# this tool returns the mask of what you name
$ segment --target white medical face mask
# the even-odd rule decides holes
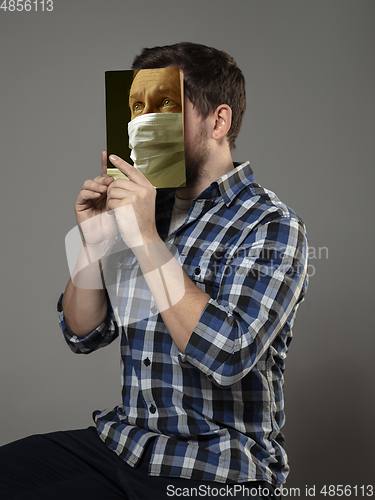
[[[156,188],[173,187],[178,187],[184,185],[186,180],[185,169],[184,143],[182,117],[182,113],[148,113],[135,118],[128,123],[129,148],[133,149],[130,156],[136,166],[148,179]]]

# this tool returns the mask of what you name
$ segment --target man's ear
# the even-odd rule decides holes
[[[226,104],[220,104],[216,109],[214,113],[214,117],[215,119],[212,137],[215,140],[219,140],[223,138],[228,132],[231,126],[232,115],[232,111],[230,107]]]

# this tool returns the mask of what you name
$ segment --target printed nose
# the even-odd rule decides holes
[[[142,112],[142,114],[155,113],[159,112],[159,111],[156,106],[151,104],[152,103],[146,103],[146,104]]]

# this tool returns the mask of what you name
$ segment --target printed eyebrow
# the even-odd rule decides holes
[[[174,94],[175,96],[176,92],[177,91],[170,88],[160,88],[155,91],[155,94],[168,96],[169,95],[173,96]],[[143,91],[142,93],[133,94],[130,94],[129,97],[129,101],[135,101],[139,99],[141,94],[143,95]],[[180,98],[181,97],[181,93],[179,90],[178,94]]]

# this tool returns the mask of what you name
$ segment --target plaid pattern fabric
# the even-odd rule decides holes
[[[60,324],[70,348],[76,353],[87,353],[107,345],[120,335],[122,378],[122,403],[113,409],[94,412],[98,433],[106,445],[130,465],[136,466],[149,439],[155,437],[149,474],[231,483],[262,480],[276,486],[285,482],[289,469],[284,447],[284,438],[280,430],[284,423],[283,376],[285,359],[292,336],[292,327],[298,305],[303,300],[307,285],[307,244],[304,226],[301,220],[271,192],[258,186],[247,161],[217,180],[194,200],[184,224],[168,237],[168,229],[174,200],[174,190],[158,190],[156,215],[159,234],[167,245],[173,246],[175,256],[196,286],[211,295],[183,355],[179,352],[164,324],[151,295],[144,283],[137,260],[130,251],[113,252],[109,273],[106,277],[106,286],[110,301],[107,320],[94,331],[80,339],[66,331],[60,297],[59,306]]]

